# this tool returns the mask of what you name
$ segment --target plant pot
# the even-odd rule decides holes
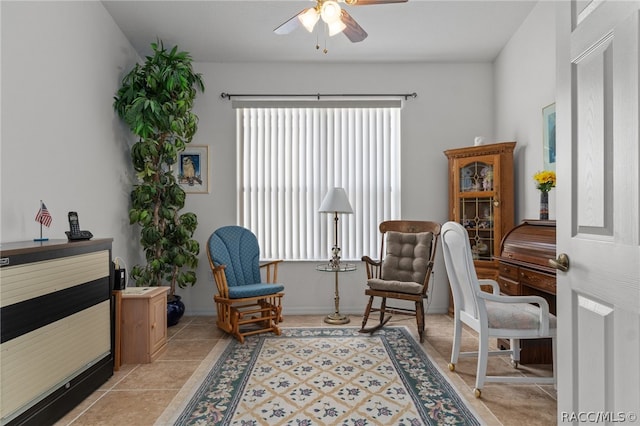
[[[172,296],[169,296],[167,303],[167,325],[168,327],[176,325],[179,321],[183,315],[185,311],[185,305],[181,300],[181,296],[176,295]]]

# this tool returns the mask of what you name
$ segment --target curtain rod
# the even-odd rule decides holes
[[[323,94],[319,93],[313,94],[233,94],[222,92],[220,96],[223,99],[231,100],[232,97],[254,97],[258,98],[277,97],[316,97],[318,101],[322,97],[392,97],[402,97],[406,100],[417,97],[417,93],[415,92],[408,94]]]

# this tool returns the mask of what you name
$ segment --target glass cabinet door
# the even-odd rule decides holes
[[[495,157],[490,156],[477,158],[467,162],[461,161],[458,171],[456,191],[458,195],[457,200],[457,219],[467,230],[474,259],[491,261],[493,257],[499,249],[494,230],[494,224],[497,219],[499,201],[496,196],[498,192],[496,186],[499,181],[495,175],[498,171],[495,165]]]
[[[499,265],[498,258],[501,254],[501,244],[503,236],[514,226],[514,199],[513,152],[517,142],[500,142],[490,144],[449,149],[444,152],[448,162],[449,188],[449,220],[457,222],[464,226],[467,232],[474,259],[474,266],[479,279],[491,279],[497,282],[499,275]],[[452,295],[450,296],[449,313],[454,315]]]

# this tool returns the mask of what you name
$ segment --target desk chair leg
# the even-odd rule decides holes
[[[460,351],[461,343],[461,338],[462,326],[460,321],[454,318],[454,332],[452,348],[451,361],[450,359],[449,369],[454,372],[455,368],[455,364],[457,363]],[[458,316],[457,312],[455,315]]]
[[[518,339],[510,339],[511,361],[512,366],[514,366],[514,368],[517,368],[519,364],[520,358],[520,340]]]
[[[487,370],[487,366],[489,353],[489,343],[487,338],[480,337],[479,341],[478,360],[476,378],[476,385],[474,391],[476,397],[480,397],[480,391],[484,384]]]

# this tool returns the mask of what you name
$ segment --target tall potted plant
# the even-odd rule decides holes
[[[201,75],[193,72],[191,54],[178,50],[177,45],[168,51],[160,42],[151,44],[153,55],[146,57],[144,64],[137,64],[123,79],[114,101],[114,109],[138,138],[131,150],[131,159],[138,178],[131,192],[130,223],[140,225],[140,241],[145,254],[146,264],[132,266],[131,275],[138,286],[169,286],[168,325],[175,325],[184,312],[184,306],[175,292],[177,286],[183,288],[196,282],[195,269],[198,263],[199,244],[193,237],[197,224],[197,216],[192,212],[180,213],[185,203],[185,192],[178,183],[172,169],[179,155],[191,141],[197,129],[198,117],[191,112],[197,90],[205,91]]]

